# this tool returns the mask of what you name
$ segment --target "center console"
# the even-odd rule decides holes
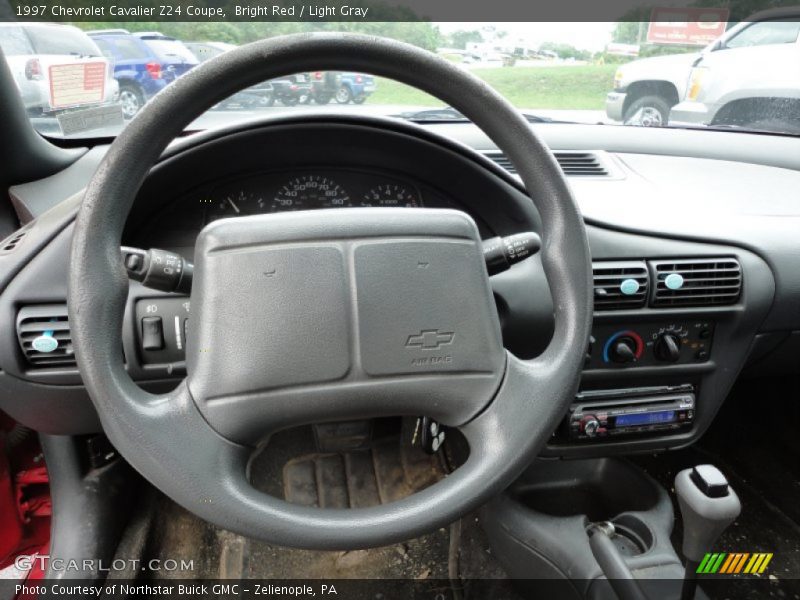
[[[633,577],[639,580],[648,598],[678,597],[683,568],[670,540],[674,519],[673,507],[666,490],[639,468],[623,459],[603,458],[571,461],[537,460],[508,491],[493,500],[481,510],[480,516],[494,554],[525,596],[538,597],[543,580],[559,580],[571,583],[558,588],[558,598],[591,599],[616,598],[590,546],[587,530],[594,523],[607,523],[614,532],[609,536],[615,552]]]
[[[542,453],[544,457],[583,458],[658,451],[685,446],[696,440],[712,421],[744,361],[773,285],[758,258],[744,250],[725,255],[629,260],[598,260],[593,263],[595,309],[592,331],[585,355],[581,385],[561,422]],[[638,248],[663,257],[673,242],[663,239],[657,249],[651,241]],[[614,239],[593,240],[605,256],[619,250]],[[631,245],[642,242],[638,237]]]

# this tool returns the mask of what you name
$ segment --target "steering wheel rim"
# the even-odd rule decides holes
[[[348,549],[384,545],[413,537],[455,520],[507,487],[535,456],[564,413],[577,387],[591,324],[592,308],[590,255],[583,220],[556,161],[516,109],[482,81],[441,58],[407,44],[374,37],[349,34],[314,33],[285,36],[243,46],[199,66],[158,94],[128,125],[111,146],[88,187],[74,227],[68,301],[76,357],[83,380],[110,440],[127,460],[160,490],[197,515],[228,530],[281,545],[320,549]],[[458,425],[470,445],[469,459],[450,476],[419,493],[387,505],[349,510],[318,509],[292,505],[257,491],[247,482],[250,449],[221,436],[205,421],[185,381],[172,393],[154,396],[140,389],[126,373],[119,338],[127,294],[127,278],[119,254],[122,232],[138,188],[167,145],[197,116],[232,93],[264,80],[315,69],[362,71],[388,77],[428,92],[456,108],[492,138],[513,163],[539,211],[543,225],[542,263],[554,297],[555,329],[551,343],[538,358],[525,362],[508,353],[498,393],[475,417]]]

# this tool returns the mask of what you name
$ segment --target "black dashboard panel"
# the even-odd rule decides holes
[[[472,214],[483,237],[516,233],[524,220],[539,217],[512,178],[488,159],[478,156],[466,161],[458,144],[442,144],[439,136],[431,137],[423,130],[401,122],[381,120],[381,128],[367,120],[337,122],[330,119],[312,118],[301,121],[275,123],[267,129],[247,129],[226,133],[211,133],[177,143],[144,183],[129,219],[124,241],[131,246],[185,248],[194,246],[194,237],[210,219],[238,215],[228,198],[244,213],[274,212],[294,209],[295,200],[304,208],[316,208],[373,205],[416,205],[432,208],[456,208]],[[244,208],[235,202],[243,192]],[[496,176],[487,179],[487,171]]]
[[[406,204],[460,209],[472,215],[484,237],[541,229],[538,214],[516,180],[488,159],[461,145],[465,141],[478,150],[493,150],[471,125],[423,128],[386,120],[314,117],[303,120],[281,119],[267,125],[201,134],[177,141],[144,181],[123,237],[127,245],[178,250],[190,259],[198,231],[215,218],[291,209],[296,197],[305,208],[328,206],[359,206],[361,202]],[[582,385],[584,391],[640,387],[692,385],[697,391],[697,414],[692,426],[677,433],[586,444],[554,439],[544,453],[557,456],[576,456],[658,450],[690,444],[706,429],[745,362],[750,347],[776,298],[776,278],[751,239],[739,243],[709,221],[703,237],[694,222],[691,237],[661,230],[657,223],[660,213],[668,223],[669,204],[653,204],[654,182],[647,181],[616,155],[610,156],[619,163],[620,177],[570,180],[586,215],[593,260],[618,261],[676,260],[700,257],[734,257],[743,267],[742,295],[731,305],[689,308],[644,306],[636,309],[595,312],[594,345],[589,350]],[[54,433],[89,431],[98,427],[76,369],[32,369],[26,364],[12,335],[0,339],[0,396],[17,419]],[[12,257],[19,273],[0,284],[0,329],[12,331],[21,306],[64,302],[72,219],[81,198],[75,197],[45,214],[35,214],[27,249]],[[185,371],[178,342],[190,308],[183,299],[156,293],[132,282],[123,338],[128,370],[143,386],[157,389],[172,386]],[[540,261],[534,257],[491,279],[507,348],[522,357],[536,356],[552,337],[553,302]],[[662,329],[686,340],[686,353],[674,362],[653,359],[655,350],[643,340],[642,359],[626,364],[603,360],[603,350],[617,332],[634,331],[642,338],[663,333]],[[72,194],[78,181],[85,183],[91,169],[82,168],[66,183],[13,190],[19,204],[29,207],[50,205],[56,189]],[[164,311],[169,326],[163,350],[142,350],[140,322],[151,304]],[[623,227],[647,211],[653,226]],[[95,160],[101,151],[95,148],[84,160]],[[619,226],[613,224],[612,211],[620,211]],[[777,273],[777,283],[786,282],[787,273]],[[449,139],[433,134],[431,130],[447,132]],[[697,193],[713,195],[713,186]],[[787,171],[753,166],[764,171]],[[37,190],[48,189],[46,199]]]
[[[142,230],[153,231],[164,240],[161,246],[191,246],[187,233],[198,234],[202,227],[218,219],[303,210],[338,209],[361,207],[461,208],[458,202],[407,174],[334,166],[304,165],[300,168],[276,169],[266,171],[225,174],[218,180],[195,187],[166,202],[167,206],[154,215],[152,223],[143,225]]]

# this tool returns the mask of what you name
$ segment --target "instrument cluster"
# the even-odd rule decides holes
[[[214,186],[199,192],[196,199],[203,210],[205,223],[224,218],[289,211],[357,207],[424,207],[421,194],[418,188],[409,182],[382,175],[352,171],[325,171],[274,172],[250,176]]]

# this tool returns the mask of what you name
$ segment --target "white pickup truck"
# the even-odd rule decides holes
[[[761,12],[734,26],[703,52],[689,74],[686,92],[681,102],[672,108],[669,118],[669,125],[690,126],[736,127],[777,132],[800,133],[800,9],[795,7]]]
[[[608,93],[606,101],[606,113],[610,119],[632,125],[653,126],[663,126],[667,124],[671,108],[684,97],[689,73],[694,63],[700,57],[700,53],[685,53],[641,59],[620,66],[615,73],[613,92]]]
[[[606,110],[608,117],[626,124],[649,126],[694,126],[737,127],[795,133],[800,132],[800,9],[794,7],[768,10],[756,13],[734,26],[698,53],[678,54],[637,60],[621,66],[616,72],[613,91],[607,95]]]

